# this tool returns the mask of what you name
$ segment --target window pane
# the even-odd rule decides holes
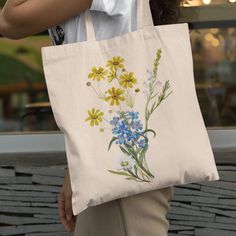
[[[210,5],[228,4],[231,4],[236,2],[236,0],[184,0],[183,2],[183,6],[188,7],[195,6]]]
[[[205,124],[208,126],[236,126],[236,46],[236,28],[212,28],[210,29],[200,29],[192,30],[190,35],[191,39],[194,63],[194,70],[197,93],[202,113],[203,113]]]
[[[49,102],[43,70],[41,55],[41,47],[52,44],[48,35],[39,35],[37,36],[28,37],[20,40],[12,40],[5,38],[0,38],[0,132],[19,131],[31,131],[52,130],[56,130],[58,129],[53,118]]]

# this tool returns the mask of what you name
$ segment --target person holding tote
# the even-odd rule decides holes
[[[80,17],[80,13],[88,9],[91,11],[96,36],[97,40],[107,39],[136,30],[137,25],[136,12],[137,0],[66,0],[49,0],[45,1],[31,0],[7,0],[3,8],[0,8],[0,34],[11,39],[20,39],[28,36],[33,35],[48,29],[53,45],[57,45],[82,41],[86,40],[85,27],[84,23]],[[166,215],[170,208],[170,202],[174,194],[173,187],[169,187],[115,200],[96,206],[88,208],[75,217],[72,212],[72,204],[71,200],[72,194],[69,169],[67,169],[65,175],[64,182],[58,197],[58,204],[60,219],[67,231],[74,232],[74,236],[167,236],[169,225]],[[154,24],[156,25],[176,23],[179,13],[180,0],[150,0],[150,6]]]

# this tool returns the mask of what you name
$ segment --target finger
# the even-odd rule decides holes
[[[62,223],[63,224],[65,229],[70,232],[72,231],[74,226],[73,222],[68,221],[71,219],[68,217],[66,217],[66,204],[68,209],[68,207],[70,207],[71,198],[69,196],[65,197],[65,193],[66,192],[62,191],[59,196],[58,200],[59,204],[59,211],[60,219]],[[69,205],[67,204],[65,203],[69,203]],[[67,211],[68,213],[68,210]]]
[[[65,211],[67,222],[68,222],[70,227],[73,228],[75,222],[74,221],[74,217],[72,209],[72,200],[71,195],[67,196],[66,195],[65,202]]]
[[[64,194],[65,193],[61,192],[60,193],[58,196],[58,207],[60,220],[63,221],[63,218],[65,218],[65,205]]]
[[[71,230],[71,227],[70,227],[66,218],[65,207],[65,202],[64,191],[63,191],[59,194],[58,199],[58,204],[59,214],[60,220],[66,230],[69,231]]]

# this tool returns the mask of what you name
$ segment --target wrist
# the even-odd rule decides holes
[[[65,172],[68,173],[69,171],[68,165],[65,169]]]

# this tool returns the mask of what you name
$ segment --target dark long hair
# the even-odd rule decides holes
[[[153,19],[154,25],[159,25],[168,24],[177,23],[180,13],[180,5],[182,1],[183,0],[150,0],[150,6]]]

